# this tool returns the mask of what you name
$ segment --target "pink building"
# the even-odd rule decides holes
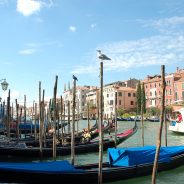
[[[161,77],[160,75],[157,75],[153,76],[147,76],[147,79],[146,79],[141,82],[144,82],[145,91],[146,101],[146,106],[147,108],[152,107],[157,107],[159,108],[161,104]]]
[[[165,104],[166,106],[170,105],[174,105],[183,102],[184,98],[184,70],[179,70],[179,68],[176,69],[178,70],[174,73],[166,75],[165,78],[166,85],[165,92]],[[146,108],[153,107],[161,108],[161,97],[162,96],[161,91],[162,91],[161,86],[161,76],[159,75],[155,75],[153,76],[148,76],[145,80],[141,81],[144,82],[145,91],[146,99]]]

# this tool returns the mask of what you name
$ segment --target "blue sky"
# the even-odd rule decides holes
[[[31,102],[38,99],[38,90],[39,80],[42,84],[42,89],[45,89],[45,97],[50,98],[53,94],[53,89],[56,75],[58,75],[58,93],[59,97],[63,93],[64,84],[72,83],[72,73],[78,77],[77,85],[94,85],[99,86],[99,63],[96,50],[99,49],[111,59],[111,61],[104,61],[104,84],[120,80],[127,80],[131,78],[143,79],[148,75],[161,74],[161,65],[165,64],[166,73],[171,73],[176,71],[176,67],[184,68],[184,0],[0,0],[0,60],[1,72],[0,79],[6,78],[11,91],[12,101],[17,98],[19,103],[23,101],[23,96],[27,95],[27,101]],[[1,90],[0,94],[4,99],[7,92]]]

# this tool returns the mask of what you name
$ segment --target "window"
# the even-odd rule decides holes
[[[172,95],[172,90],[170,88],[170,93],[168,94]]]
[[[178,100],[178,94],[179,93],[175,92],[175,101]]]
[[[182,90],[184,90],[184,83],[182,83]]]
[[[121,100],[119,100],[119,105],[121,105]]]
[[[137,94],[133,93],[133,97],[136,97],[136,95]]]
[[[109,97],[109,94],[107,94],[107,97]]]
[[[184,91],[182,91],[182,98],[184,101]]]
[[[132,101],[129,103],[132,105],[134,105],[134,102]]]
[[[131,97],[131,93],[128,93],[128,97]]]
[[[118,96],[122,96],[122,92],[118,92]]]
[[[177,84],[174,84],[174,89],[177,90]]]
[[[113,100],[110,100],[110,105],[113,105]]]

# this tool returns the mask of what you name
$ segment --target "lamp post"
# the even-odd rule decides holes
[[[2,79],[0,80],[3,91],[6,91],[8,87],[8,82],[7,84],[6,79]],[[1,82],[2,81],[4,82]]]
[[[103,154],[103,133],[102,129],[103,119],[103,61],[106,60],[112,60],[105,55],[101,53],[101,50],[97,50],[98,54],[99,54],[98,58],[100,59],[100,102],[99,100],[100,104],[100,109],[99,114],[100,116],[99,121],[99,125],[98,123],[99,127],[99,162],[98,179],[98,184],[102,184],[102,170]]]
[[[8,87],[8,82],[7,84],[6,79],[1,79],[0,82],[1,82],[1,86],[3,91],[6,91]],[[2,99],[0,96],[0,100],[1,106],[0,105],[1,110],[0,111],[1,123],[2,121],[4,117],[3,118],[4,114],[4,106],[2,106],[2,102],[1,104]]]

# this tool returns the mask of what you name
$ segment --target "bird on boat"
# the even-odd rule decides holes
[[[104,54],[102,54],[101,50],[97,50],[98,54],[98,58],[102,60],[112,60]]]
[[[77,77],[74,75],[73,74],[73,79],[78,81]]]

